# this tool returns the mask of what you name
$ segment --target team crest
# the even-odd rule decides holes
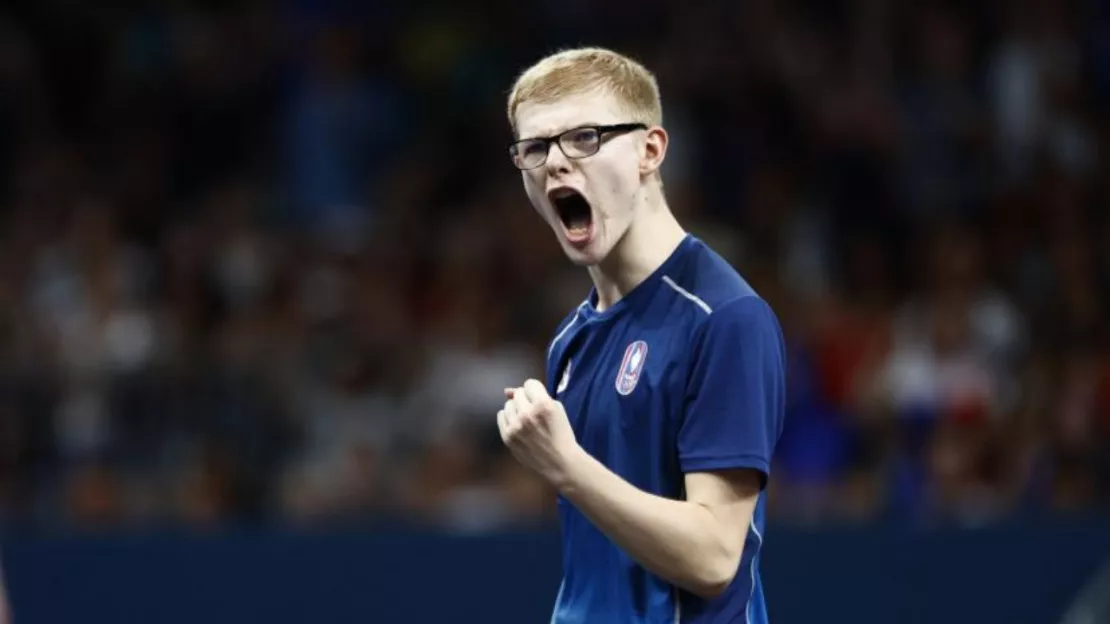
[[[642,340],[636,340],[627,347],[617,376],[615,385],[618,393],[625,396],[629,395],[635,388],[641,375],[648,351],[648,345]]]

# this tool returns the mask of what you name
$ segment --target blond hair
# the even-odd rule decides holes
[[[612,95],[631,117],[627,121],[654,126],[662,124],[662,106],[656,77],[636,60],[610,50],[596,47],[587,47],[564,50],[545,57],[523,72],[517,79],[509,96],[507,111],[510,125],[516,133],[516,113],[519,106],[524,102],[553,103],[565,97],[598,91]]]

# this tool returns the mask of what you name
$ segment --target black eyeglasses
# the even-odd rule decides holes
[[[631,132],[637,130],[646,130],[648,126],[641,123],[626,123],[622,124],[584,126],[571,129],[552,137],[541,137],[525,139],[513,142],[509,147],[509,153],[514,164],[518,169],[527,170],[545,165],[552,143],[557,143],[566,157],[574,159],[586,158],[595,154],[600,150],[603,136],[607,134]]]

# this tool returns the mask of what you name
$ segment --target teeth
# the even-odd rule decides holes
[[[575,190],[567,188],[560,189],[550,192],[549,194],[552,199],[559,199],[577,194]]]

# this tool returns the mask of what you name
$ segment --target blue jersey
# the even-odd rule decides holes
[[[580,446],[614,472],[641,490],[674,499],[684,499],[684,473],[746,467],[761,472],[765,486],[773,451],[781,432],[785,402],[785,350],[779,323],[769,307],[724,259],[690,234],[650,277],[605,311],[596,311],[596,291],[561,323],[547,353],[547,386],[552,395],[563,403]],[[723,595],[708,601],[681,590],[643,568],[604,535],[567,500],[559,499],[564,572],[552,619],[553,623],[766,623],[767,617],[759,573],[766,498],[761,492],[734,580]]]

